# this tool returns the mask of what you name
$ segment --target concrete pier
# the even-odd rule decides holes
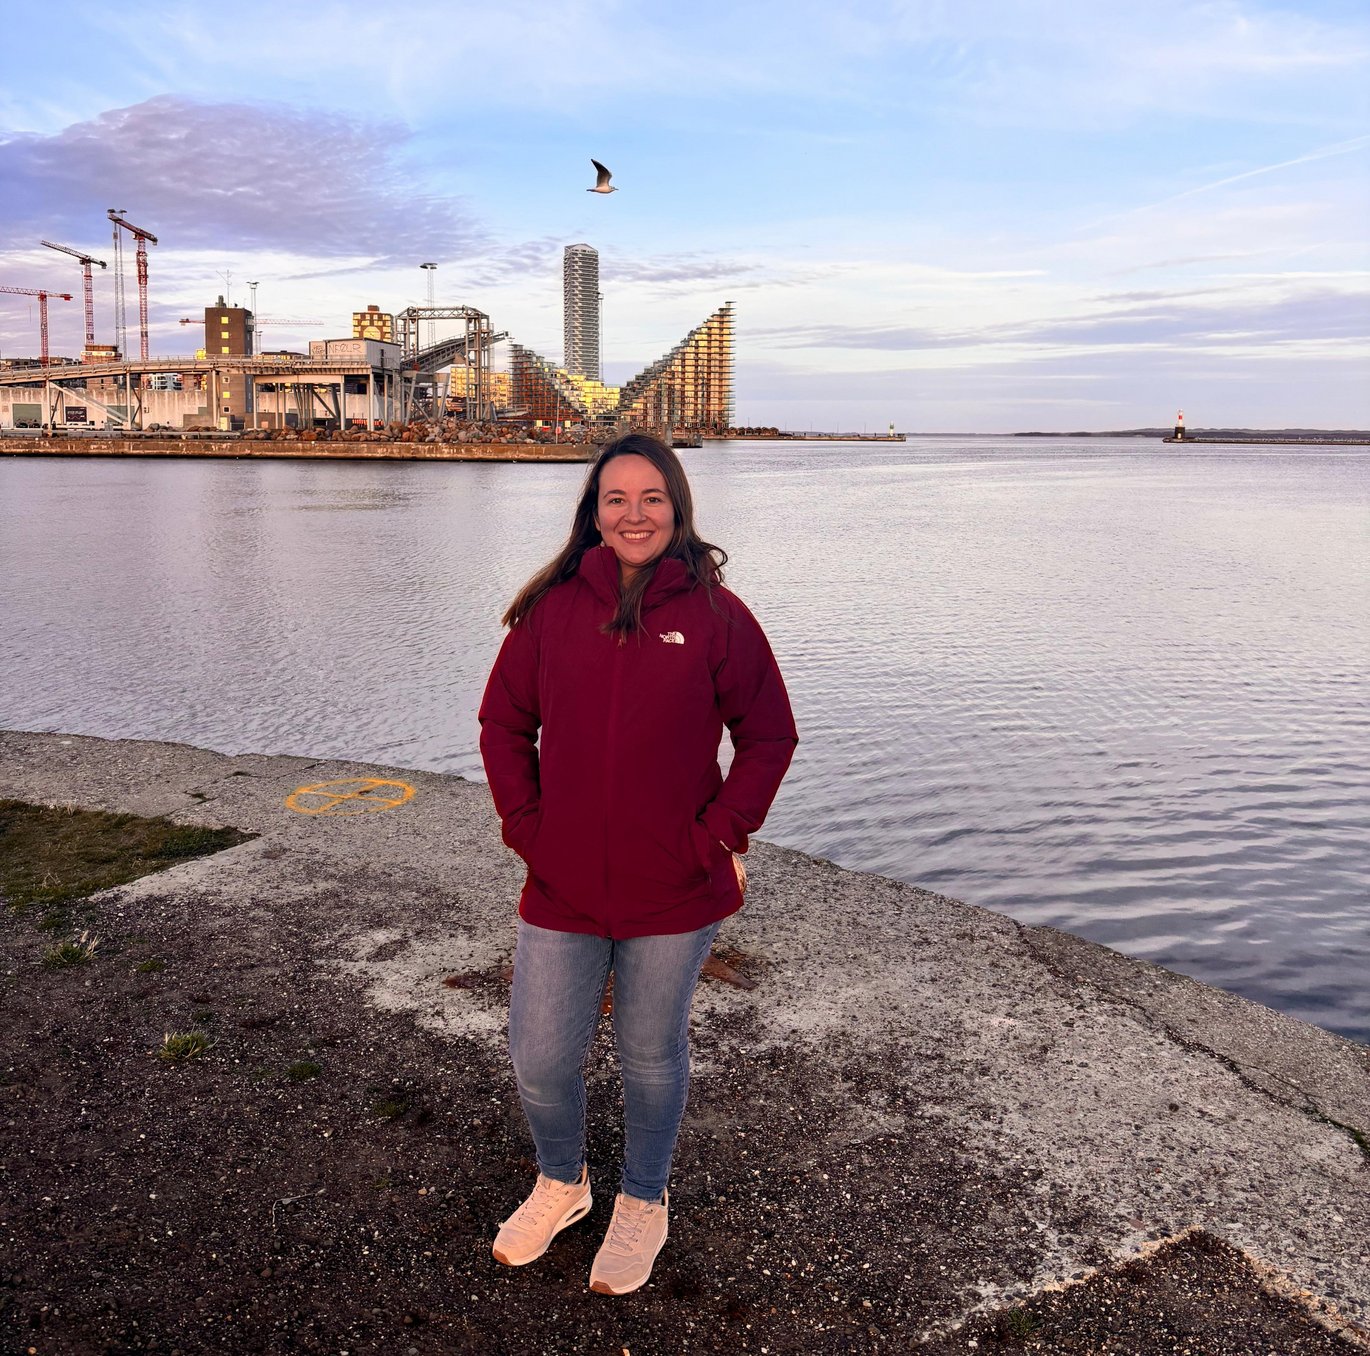
[[[190,437],[11,437],[0,439],[0,459],[5,456],[203,458],[343,460],[352,459],[389,460],[587,462],[599,451],[595,445],[519,443],[425,443],[390,440],[360,441],[295,441],[242,438]]]
[[[113,810],[252,832],[253,840],[93,897],[88,925],[105,940],[91,965],[57,973],[40,968],[50,936],[5,910],[1,1068],[0,1330],[6,1351],[654,1352],[1045,1351],[1348,1352],[1370,1347],[1370,1049],[1104,947],[763,842],[753,845],[747,908],[727,923],[694,1014],[695,1076],[671,1190],[671,1236],[649,1287],[621,1300],[589,1294],[585,1279],[616,1191],[620,1113],[606,1036],[591,1054],[589,1151],[597,1208],[528,1268],[499,1268],[488,1255],[495,1227],[532,1184],[529,1150],[502,1042],[521,863],[502,846],[486,788],[454,777],[372,765],[63,735],[0,732],[0,798]],[[1182,1286],[1163,1265],[1177,1237],[1204,1240],[1221,1282]],[[171,1068],[153,1057],[165,1033],[197,1025],[211,1046],[195,1063]]]

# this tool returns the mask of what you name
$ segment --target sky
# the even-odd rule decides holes
[[[1150,0],[1073,7],[1051,0],[697,2],[690,6],[569,0],[407,10],[341,0],[116,5],[60,1],[6,12],[7,70],[0,92],[0,284],[73,291],[74,302],[50,301],[53,352],[78,355],[82,340],[79,265],[37,244],[45,237],[111,262],[96,278],[96,340],[112,340],[113,293],[109,206],[159,236],[149,255],[153,354],[190,353],[204,332],[178,323],[224,294],[245,306],[253,279],[267,347],[350,333],[350,313],[373,302],[390,311],[425,300],[423,262],[436,261],[436,299],[480,308],[521,343],[561,361],[561,249],[582,240],[600,250],[606,379],[626,381],[727,300],[736,306],[736,422],[789,428],[991,432],[1168,426],[1182,407],[1191,426],[1370,428],[1370,7],[1360,0],[1276,4]],[[36,302],[0,293],[0,357],[38,351]],[[591,156],[611,167],[619,193],[593,196]]]

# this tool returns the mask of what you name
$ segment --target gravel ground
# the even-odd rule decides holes
[[[762,842],[753,845],[748,907],[724,929],[729,959],[756,987],[707,981],[696,1004],[696,1075],[672,1184],[672,1233],[651,1285],[626,1298],[591,1295],[586,1280],[616,1190],[621,1112],[613,1061],[602,1039],[590,1061],[593,1213],[527,1269],[500,1268],[488,1254],[496,1226],[532,1185],[533,1163],[502,1045],[518,864],[500,844],[486,789],[436,774],[137,742],[0,731],[0,795],[237,827],[256,839],[94,897],[87,922],[102,944],[88,965],[45,970],[51,936],[0,908],[0,1353],[98,1352],[607,1353],[974,1351],[1319,1353],[1370,1349],[1327,1305],[1362,1323],[1370,1311],[1370,1160],[1361,1147],[1370,1112],[1370,1051],[1108,950]],[[413,794],[386,812],[328,819],[291,810],[298,788],[353,777],[407,784]],[[204,1032],[204,1053],[173,1063],[157,1057],[166,1033]],[[1128,1260],[1184,1231],[1184,1244]]]
[[[234,945],[179,895],[142,890],[134,900],[109,891],[91,920],[107,941],[91,965],[48,973],[39,962],[49,939],[13,916],[4,921],[1,1156],[7,1189],[0,1228],[0,1338],[7,1352],[352,1352],[852,1352],[906,1349],[964,1312],[964,1276],[1006,1286],[1034,1269],[1034,1248],[1021,1206],[1027,1183],[974,1166],[919,1107],[885,1099],[853,1135],[852,1104],[874,1080],[860,1048],[832,1049],[824,1066],[755,1041],[758,1059],[739,1063],[732,1052],[754,1042],[744,1017],[697,1032],[700,1074],[674,1177],[672,1235],[652,1284],[634,1296],[610,1299],[587,1292],[587,1272],[613,1200],[620,1100],[605,1031],[592,1057],[590,1155],[598,1191],[592,1216],[528,1269],[502,1269],[488,1255],[496,1221],[516,1205],[534,1170],[507,1067],[482,1040],[436,1040],[402,1014],[377,1013],[300,945],[301,918],[243,932]],[[1043,1325],[1021,1346],[1054,1352],[1331,1353],[1356,1349],[1312,1323],[1303,1309],[1266,1293],[1235,1251],[1195,1244],[1032,1304]],[[991,1314],[932,1350],[997,1350],[1017,1342],[1018,1321]],[[455,975],[456,985],[498,1013],[507,994],[504,967]],[[195,1029],[210,1037],[204,1054],[173,1064],[156,1057],[165,1033]],[[322,918],[344,902],[322,891],[305,910]]]

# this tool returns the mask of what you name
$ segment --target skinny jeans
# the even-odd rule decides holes
[[[625,1111],[625,1146],[620,1191],[637,1199],[657,1201],[667,1187],[676,1141],[688,1099],[689,1073],[688,1023],[692,1000],[702,966],[721,924],[717,922],[691,933],[614,940],[594,935],[543,929],[519,919],[509,1020],[510,1052],[522,1106],[533,1137],[540,1173],[564,1183],[578,1182],[585,1157],[586,1125],[585,1063],[598,1025],[606,981],[613,972],[613,1031],[622,1077]]]

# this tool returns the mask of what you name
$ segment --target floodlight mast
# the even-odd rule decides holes
[[[437,262],[424,262],[419,266],[426,274],[426,302],[430,312],[435,306],[435,274],[438,267]],[[436,324],[430,317],[428,324],[427,342],[430,348],[436,343]]]

